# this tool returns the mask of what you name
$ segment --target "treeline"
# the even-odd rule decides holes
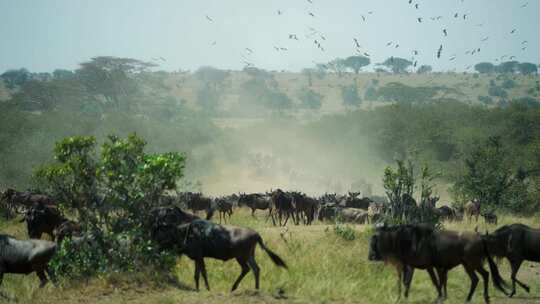
[[[521,63],[517,61],[506,61],[501,63],[497,65],[489,62],[482,62],[475,65],[474,68],[478,73],[485,74],[490,74],[494,73],[503,74],[516,74],[529,75],[538,73],[538,67],[535,63],[525,62]]]

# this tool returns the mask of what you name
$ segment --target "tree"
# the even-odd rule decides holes
[[[488,94],[491,96],[503,98],[507,98],[508,97],[508,93],[501,87],[497,86],[490,86],[488,89]]]
[[[344,60],[345,59],[337,58],[328,63],[327,65],[330,70],[337,74],[340,78],[346,69],[346,66]]]
[[[406,73],[408,68],[414,63],[406,59],[398,57],[390,57],[383,62],[378,65],[380,65],[384,66],[391,70],[393,73],[398,74]]]
[[[484,74],[488,74],[494,72],[495,68],[495,67],[492,63],[486,62],[482,62],[475,65],[474,68],[478,73]]]
[[[506,61],[508,62],[503,62],[496,66],[495,69],[498,73],[509,74],[513,74],[517,72],[518,70],[519,62],[517,61]]]
[[[133,98],[138,92],[138,85],[136,80],[133,76],[156,66],[155,64],[141,61],[129,58],[122,58],[107,56],[95,57],[89,61],[81,64],[81,66],[76,72],[78,78],[84,85],[90,94],[97,96],[103,96],[107,102],[112,104],[119,110],[121,106],[128,109]]]
[[[348,85],[350,86],[346,86],[342,87],[341,91],[343,103],[345,106],[358,107],[362,101],[362,100],[358,93],[357,87],[354,85]]]
[[[31,79],[31,74],[27,69],[23,68],[16,70],[9,70],[0,75],[0,78],[2,78],[7,88],[12,89],[14,89],[21,86],[25,83]]]
[[[311,87],[312,85],[312,76],[318,72],[315,69],[311,68],[303,68],[301,72],[303,73],[308,80],[308,87]]]
[[[57,80],[68,79],[74,78],[75,74],[73,71],[63,69],[55,69],[53,72],[53,78]]]
[[[536,65],[532,63],[524,62],[526,63],[521,63],[518,65],[518,69],[520,73],[524,75],[537,74],[538,70]]]
[[[229,72],[211,67],[209,66],[203,66],[198,69],[194,74],[195,78],[196,78],[206,84],[211,84],[209,85],[216,86],[221,85],[224,81],[229,75]]]
[[[432,72],[432,67],[429,65],[423,65],[419,67],[417,71],[417,74],[426,74]]]
[[[346,58],[343,63],[346,67],[351,69],[356,73],[354,74],[358,74],[361,69],[365,66],[366,66],[370,64],[370,60],[368,57],[360,56],[349,56],[351,57]]]
[[[214,113],[219,103],[219,99],[220,97],[218,91],[215,87],[210,85],[211,84],[206,83],[203,87],[198,90],[197,95],[197,102],[202,109],[209,113]]]
[[[321,108],[322,104],[322,95],[319,94],[310,89],[303,89],[300,94],[299,98],[301,101],[301,106],[307,109],[317,110]]]
[[[504,199],[511,191],[513,186],[516,186],[525,180],[527,173],[521,168],[515,168],[510,160],[507,156],[509,151],[503,145],[500,137],[490,137],[487,141],[477,146],[464,158],[463,171],[458,174],[453,187],[453,191],[459,193],[465,198],[478,200],[483,204],[495,208],[503,207]]]

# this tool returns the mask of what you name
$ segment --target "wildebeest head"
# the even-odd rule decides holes
[[[36,203],[30,208],[27,211],[24,218],[27,224],[28,234],[30,238],[39,238],[44,227],[48,227],[49,226],[53,227],[59,225],[61,222],[62,217],[56,208],[43,205],[43,204]]]

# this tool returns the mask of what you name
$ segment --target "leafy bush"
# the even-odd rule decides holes
[[[506,91],[501,87],[497,86],[490,86],[488,90],[488,94],[491,96],[503,98],[509,97]]]
[[[349,106],[358,107],[362,101],[361,98],[358,93],[357,87],[354,85],[351,85],[347,86],[343,86],[341,90],[343,102],[344,105]]]
[[[337,221],[333,228],[334,233],[341,238],[347,241],[352,241],[356,239],[356,232],[353,228],[348,225],[339,223]]]
[[[516,87],[517,85],[517,84],[514,80],[510,79],[506,79],[502,82],[501,86],[502,88],[507,89],[511,89]]]
[[[321,108],[322,102],[322,95],[317,93],[312,90],[308,89],[304,89],[300,94],[301,106],[308,109],[312,109],[316,110]]]

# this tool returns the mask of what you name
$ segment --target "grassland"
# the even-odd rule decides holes
[[[262,250],[257,250],[257,260],[261,268],[261,290],[255,292],[253,274],[248,274],[236,292],[230,294],[229,290],[240,271],[239,266],[233,261],[225,262],[206,259],[211,291],[194,292],[193,263],[186,257],[179,259],[174,274],[180,284],[173,285],[164,281],[152,282],[144,272],[138,275],[112,274],[105,278],[95,278],[82,282],[65,282],[57,288],[51,284],[40,290],[36,276],[5,275],[0,302],[34,303],[39,304],[90,303],[142,303],[146,304],[199,303],[393,303],[396,299],[396,277],[392,268],[381,263],[375,263],[367,261],[370,228],[362,225],[351,226],[355,231],[356,238],[350,242],[336,234],[332,225],[317,223],[312,226],[290,226],[286,228],[274,227],[265,221],[262,213],[255,219],[250,217],[248,210],[237,209],[230,224],[253,228],[260,232],[268,246],[284,258],[290,267],[288,271],[275,267]],[[540,299],[540,265],[525,262],[518,276],[532,286],[530,295],[518,289],[517,297],[510,300],[490,286],[493,303],[538,303]],[[404,303],[432,303],[436,294],[425,271],[419,271],[415,273],[410,298]],[[463,303],[469,287],[469,279],[460,267],[450,272],[448,285],[449,297],[446,303]],[[486,226],[483,222],[475,223],[446,223],[446,229],[472,230],[478,225],[479,231],[494,230],[495,226]],[[25,238],[25,229],[22,224],[13,221],[0,223],[1,231]],[[499,225],[516,222],[522,222],[536,227],[540,226],[540,217],[522,218],[502,216]],[[502,260],[499,264],[504,277],[509,279],[509,265]],[[482,289],[480,284],[472,303],[482,303]]]

